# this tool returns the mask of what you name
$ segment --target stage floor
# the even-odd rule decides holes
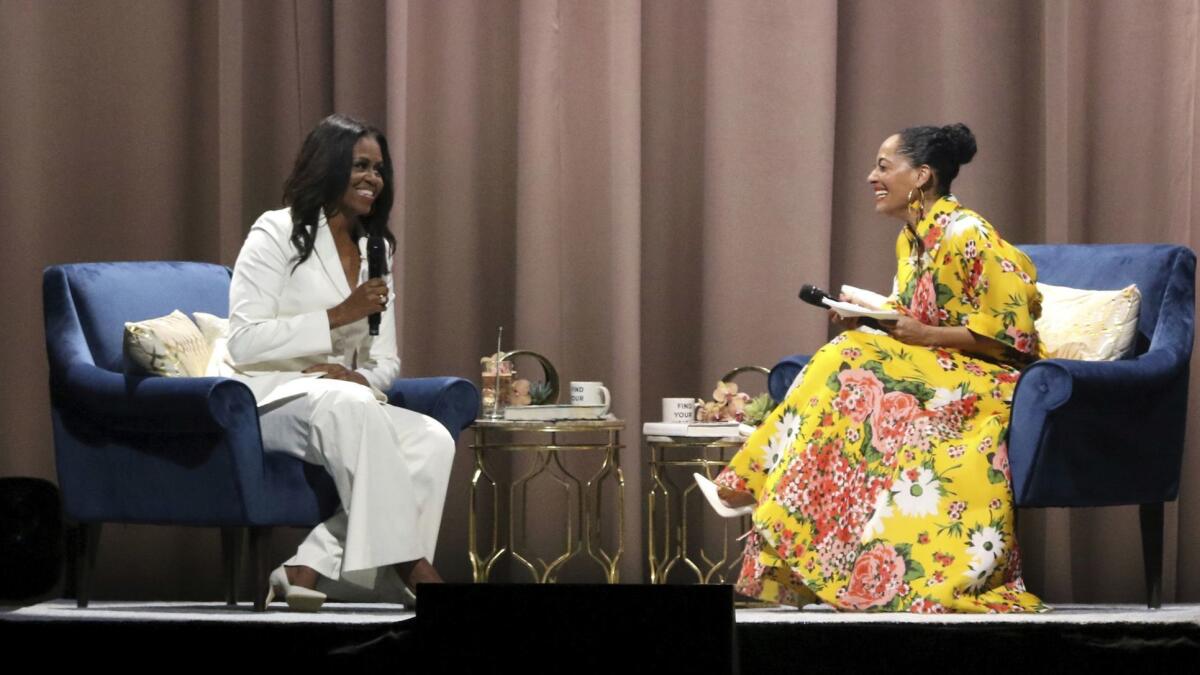
[[[416,613],[399,604],[351,603],[327,603],[320,612],[312,613],[291,612],[283,602],[272,603],[266,612],[253,612],[250,603],[243,603],[236,607],[230,607],[221,602],[92,601],[85,609],[76,608],[74,600],[57,599],[19,608],[0,608],[0,620],[64,621],[87,622],[180,622],[325,625],[334,624],[362,626],[385,626],[413,618]]]
[[[1169,624],[1183,623],[1200,626],[1200,605],[1194,604],[1167,605],[1158,610],[1152,610],[1142,605],[1097,605],[1065,604],[1053,606],[1053,611],[1040,614],[958,614],[924,615],[901,613],[839,613],[826,606],[810,606],[802,610],[786,608],[736,609],[736,621],[740,624],[766,623],[825,624],[1091,624],[1099,623],[1112,624],[1128,623]]]
[[[135,622],[192,622],[289,624],[383,626],[414,618],[415,612],[397,604],[328,603],[317,613],[290,612],[283,603],[272,603],[267,612],[255,613],[247,602],[232,608],[218,602],[94,601],[85,609],[77,609],[73,600],[58,599],[23,607],[0,607],[0,620],[18,621]],[[961,614],[923,615],[888,613],[841,613],[824,606],[809,606],[802,610],[780,607],[736,609],[735,620],[738,624],[908,624],[931,625],[980,624],[1190,624],[1200,628],[1200,604],[1174,604],[1155,611],[1140,605],[1097,605],[1066,604],[1053,606],[1053,611],[1041,614]]]
[[[737,609],[731,646],[736,662],[732,672],[850,673],[878,670],[882,664],[895,671],[942,666],[977,673],[1077,672],[1083,668],[1117,668],[1134,673],[1143,669],[1191,671],[1200,660],[1200,604],[1177,604],[1153,611],[1139,605],[1057,605],[1051,613],[1019,615],[933,615],[838,613],[826,607]],[[431,634],[423,633],[414,612],[401,605],[329,603],[318,613],[293,613],[277,602],[265,613],[254,613],[247,602],[233,608],[217,602],[94,601],[88,609],[77,609],[71,600],[53,600],[22,607],[0,607],[0,645],[60,644],[49,652],[57,663],[89,666],[116,657],[127,671],[158,669],[165,658],[224,668],[258,662],[277,667],[309,667],[319,663],[347,666],[358,672],[464,672],[440,659],[422,667],[410,665],[428,657]],[[578,633],[568,620],[557,635],[530,636],[514,622],[499,618],[485,630],[511,636],[513,649],[488,657],[488,666],[510,662],[527,673],[625,672],[604,661],[577,663],[566,669],[530,657],[547,638],[570,642]],[[675,672],[671,661],[680,654],[707,652],[713,644],[685,638],[664,646],[660,635],[640,635],[613,646],[624,659],[639,651],[650,653],[654,672]],[[451,626],[453,643],[469,647],[475,642],[473,630]]]

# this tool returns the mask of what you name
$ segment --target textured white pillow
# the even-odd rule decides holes
[[[201,312],[194,312],[192,317],[205,339],[210,351],[210,356],[204,372],[205,376],[219,376],[223,374],[221,367],[227,353],[227,341],[229,330],[229,319]]]
[[[1128,354],[1134,347],[1140,304],[1140,293],[1134,284],[1119,290],[1108,291],[1077,289],[1038,283],[1037,287],[1042,294],[1042,316],[1036,323],[1038,334],[1050,357],[1085,360],[1117,360]]]
[[[148,373],[172,377],[203,376],[208,363],[211,351],[204,336],[194,323],[182,312],[176,310],[167,316],[136,322],[125,322],[124,341],[124,351],[127,362]]]

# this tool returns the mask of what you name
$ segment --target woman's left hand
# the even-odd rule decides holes
[[[357,372],[350,370],[339,364],[316,364],[305,369],[301,372],[306,373],[324,372],[326,378],[352,382],[365,386],[369,386],[369,384],[363,375]]]
[[[902,316],[894,322],[881,322],[886,331],[894,338],[907,344],[919,346],[931,346],[930,333],[930,326],[908,316]]]

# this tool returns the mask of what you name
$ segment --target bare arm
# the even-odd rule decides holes
[[[942,327],[929,326],[910,317],[903,316],[896,321],[881,322],[891,336],[905,343],[918,346],[950,348],[995,359],[1005,353],[1007,346],[996,340],[977,334],[962,326],[952,327],[948,326]]]

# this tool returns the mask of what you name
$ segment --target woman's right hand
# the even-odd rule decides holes
[[[389,291],[386,281],[381,277],[375,277],[368,280],[354,289],[344,302],[326,311],[331,329],[351,324],[375,313],[381,312],[386,308]]]
[[[836,326],[842,331],[853,330],[859,326],[859,319],[856,317],[843,317],[831,308],[828,312],[830,322]],[[851,302],[844,294],[839,293],[838,301],[843,302]]]

